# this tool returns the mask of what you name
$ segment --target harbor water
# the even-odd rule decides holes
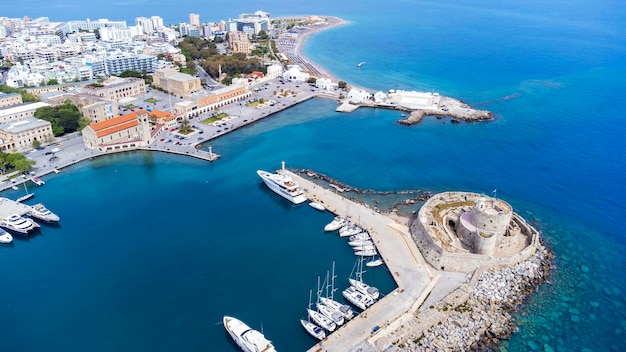
[[[594,3],[521,1],[396,2],[382,9],[379,2],[365,1],[358,5],[325,1],[297,5],[276,0],[263,9],[275,15],[310,14],[336,15],[351,21],[349,25],[321,32],[306,43],[305,54],[346,82],[374,89],[434,90],[496,113],[495,122],[457,125],[430,117],[410,128],[396,124],[401,112],[362,108],[350,114],[334,113],[335,101],[313,99],[212,142],[213,150],[223,156],[215,163],[158,153],[134,152],[88,161],[45,177],[46,185],[35,189],[35,199],[62,217],[60,227],[43,226],[41,233],[26,240],[17,238],[12,246],[0,247],[2,279],[0,324],[5,330],[0,346],[3,351],[237,350],[221,325],[222,315],[231,315],[264,332],[280,351],[302,351],[315,343],[298,324],[318,280],[336,262],[339,289],[346,287],[355,259],[344,240],[321,230],[333,217],[306,206],[295,207],[265,188],[255,170],[274,171],[284,159],[288,167],[313,169],[355,187],[385,191],[415,189],[432,191],[465,190],[492,195],[494,190],[528,220],[537,224],[556,257],[551,279],[523,305],[515,320],[520,330],[504,343],[508,351],[603,351],[624,349],[626,274],[617,269],[625,267],[626,240],[621,227],[626,193],[624,142],[626,40],[623,35],[626,11],[619,1],[603,0]],[[219,20],[198,2],[190,1],[197,8],[152,8],[148,14],[141,5],[110,6],[129,15],[161,15],[168,22],[184,21],[187,12],[199,12],[204,20]],[[115,14],[86,13],[80,6],[69,19],[67,6],[36,14],[4,12],[3,16],[46,15],[52,20],[107,17],[115,20]],[[388,294],[394,287],[390,274],[381,267],[369,268],[363,277]],[[256,10],[236,1],[224,18]],[[2,193],[13,200],[23,194],[21,190]]]

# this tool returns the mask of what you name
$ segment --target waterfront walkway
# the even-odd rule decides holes
[[[393,291],[310,349],[309,352],[326,351],[346,352],[351,351],[381,351],[387,346],[380,346],[381,343],[386,344],[386,335],[410,316],[426,298],[440,277],[429,268],[411,237],[407,226],[399,224],[390,218],[374,211],[366,206],[353,202],[341,196],[334,191],[317,185],[291,172],[290,176],[304,188],[308,198],[319,200],[330,212],[349,218],[368,230],[398,287]],[[381,328],[374,332],[376,325]]]

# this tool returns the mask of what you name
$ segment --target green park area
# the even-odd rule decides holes
[[[206,124],[210,124],[214,122],[218,121],[230,115],[223,112],[221,112],[221,113],[203,120],[201,122]]]

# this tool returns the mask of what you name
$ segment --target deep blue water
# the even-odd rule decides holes
[[[3,265],[0,325],[9,330],[0,341],[1,351],[60,350],[237,350],[218,323],[223,314],[231,314],[266,332],[280,350],[300,351],[313,343],[297,324],[317,280],[336,260],[338,281],[344,283],[354,263],[349,249],[338,238],[319,231],[331,218],[306,207],[293,208],[262,187],[254,170],[277,168],[282,159],[291,167],[314,169],[355,186],[382,190],[423,189],[438,191],[458,189],[490,193],[493,189],[527,219],[537,221],[556,257],[551,284],[542,286],[516,316],[520,329],[507,344],[508,351],[623,350],[626,325],[624,297],[626,283],[623,228],[626,158],[623,139],[626,83],[626,9],[620,1],[510,1],[441,1],[345,2],[322,1],[297,3],[275,0],[262,9],[277,15],[314,13],[341,16],[352,24],[323,32],[309,40],[304,53],[345,81],[374,89],[432,89],[496,112],[495,122],[454,125],[430,118],[416,126],[404,127],[394,123],[400,116],[394,111],[361,109],[351,114],[335,114],[333,101],[312,100],[213,142],[214,150],[224,156],[214,164],[161,154],[131,153],[84,163],[47,178],[47,185],[36,190],[37,198],[62,216],[61,228],[44,227],[42,234],[1,250],[0,261]],[[0,16],[47,15],[53,20],[91,18],[128,19],[143,15],[161,15],[168,23],[184,21],[189,12],[201,13],[201,20],[216,20],[259,9],[239,0],[220,7],[196,1],[158,5],[140,1],[109,6],[95,11],[68,0],[45,5],[33,0],[32,13],[23,13],[23,7],[6,3]],[[366,276],[388,292],[394,284],[383,269],[367,271]],[[360,70],[354,65],[366,61]]]

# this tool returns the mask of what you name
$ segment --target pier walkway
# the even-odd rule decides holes
[[[362,205],[342,197],[333,190],[327,189],[290,172],[290,176],[303,187],[308,198],[319,200],[330,212],[349,218],[368,230],[398,287],[392,292],[311,348],[308,352],[327,351],[331,352],[362,351],[382,351],[386,346],[378,346],[382,343],[387,344],[386,339],[380,339],[388,334],[387,328],[392,329],[403,321],[405,314],[411,315],[426,298],[440,277],[430,270],[410,235],[407,227]],[[376,325],[381,328],[374,332]]]

